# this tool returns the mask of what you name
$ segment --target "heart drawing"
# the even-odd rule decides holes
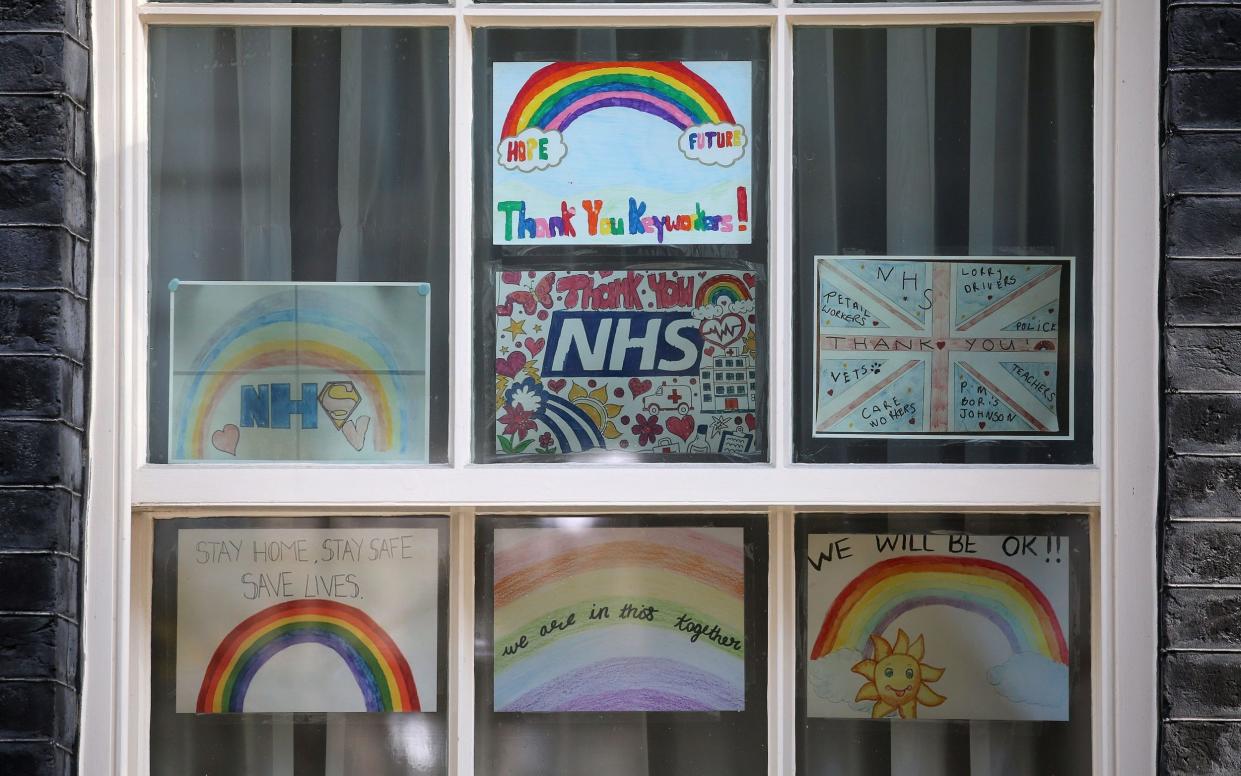
[[[726,347],[740,340],[745,330],[745,321],[738,313],[727,313],[716,318],[703,319],[699,325],[699,331],[705,341],[712,343],[720,347]]]
[[[511,378],[515,377],[525,365],[527,360],[525,354],[519,351],[514,351],[505,358],[497,358],[495,363],[497,373],[504,376]]]
[[[679,437],[683,440],[688,440],[694,429],[694,418],[690,414],[682,417],[671,417],[666,422],[667,429]]]
[[[212,446],[216,449],[231,456],[235,456],[237,447],[239,442],[240,432],[239,428],[233,424],[226,424],[222,429],[214,431],[211,438]]]

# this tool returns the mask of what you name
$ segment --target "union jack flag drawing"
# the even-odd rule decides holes
[[[815,436],[906,436],[1024,438],[1069,435],[1072,397],[1072,258],[934,257],[840,257],[817,257],[818,295]]]

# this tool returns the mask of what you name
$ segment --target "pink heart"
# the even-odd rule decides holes
[[[675,434],[683,440],[687,440],[694,430],[694,417],[688,415],[683,417],[671,417],[666,422],[667,429],[671,432]]]
[[[721,347],[725,347],[740,340],[746,327],[745,321],[738,313],[728,313],[717,318],[711,318],[702,320],[699,325],[699,331],[705,341],[710,342]]]
[[[517,271],[506,271],[501,273],[501,278],[504,283],[514,285],[519,283],[521,279],[521,273]]]
[[[505,358],[496,358],[496,372],[510,378],[515,377],[521,370],[524,366],[527,360],[525,354],[519,351],[514,351]]]
[[[652,389],[653,385],[651,380],[642,380],[635,377],[628,380],[628,386],[631,393],[635,398],[644,394]]]
[[[715,351],[715,347],[708,347],[704,348],[704,353],[708,356],[709,356],[713,355]]]
[[[349,443],[355,450],[360,452],[364,445],[367,432],[369,428],[370,416],[362,416],[354,420],[346,421],[342,426],[341,430]]]
[[[221,429],[213,432],[211,439],[212,446],[216,449],[229,455],[235,456],[240,434],[239,428],[233,424],[227,424]]]
[[[502,305],[497,305],[496,310],[498,317],[507,317],[512,315],[513,311],[513,305],[511,299]]]
[[[558,393],[566,386],[566,379],[552,379],[547,382],[548,387],[554,392]]]
[[[525,346],[530,352],[532,356],[537,356],[544,347],[545,342],[544,338],[538,338],[537,340],[531,337],[527,337],[524,342]]]

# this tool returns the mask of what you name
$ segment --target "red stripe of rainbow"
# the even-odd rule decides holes
[[[347,645],[351,653],[346,659],[356,676],[363,671],[368,685],[377,690],[375,708],[368,701],[368,710],[402,712],[420,711],[420,704],[411,668],[395,642],[369,615],[359,609],[339,602],[319,599],[286,601],[263,610],[242,621],[221,641],[208,664],[199,692],[196,708],[199,713],[239,712],[243,710],[245,692],[253,672],[273,653],[293,644],[323,639]]]
[[[712,304],[717,304],[722,298],[734,302],[742,301],[750,299],[750,294],[744,282],[736,276],[731,274],[721,274],[713,277],[699,288],[695,300],[695,306],[700,307]]]

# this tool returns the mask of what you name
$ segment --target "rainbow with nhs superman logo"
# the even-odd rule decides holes
[[[425,378],[425,370],[407,362],[398,338],[410,335],[391,332],[386,324],[369,316],[360,294],[374,293],[372,286],[311,286],[307,284],[275,285],[201,336],[193,328],[228,303],[227,296],[253,290],[253,284],[179,284],[174,288],[173,385],[169,457],[174,460],[207,459],[221,426],[242,427],[242,437],[252,433],[240,413],[233,413],[242,384],[284,381],[296,396],[299,382],[324,383],[331,380],[351,380],[359,397],[358,414],[370,418],[368,448],[386,457],[406,457],[422,453],[417,420],[417,383]],[[300,426],[336,432],[327,421]],[[194,356],[181,364],[177,348],[184,347]],[[320,413],[320,407],[300,406],[302,412]]]
[[[545,66],[532,74],[516,96],[507,114],[502,130],[502,137],[513,137],[530,128],[562,132],[580,116],[600,108],[619,107],[640,111],[664,120],[682,130],[704,124],[735,124],[732,112],[717,89],[681,62],[559,62]]]

